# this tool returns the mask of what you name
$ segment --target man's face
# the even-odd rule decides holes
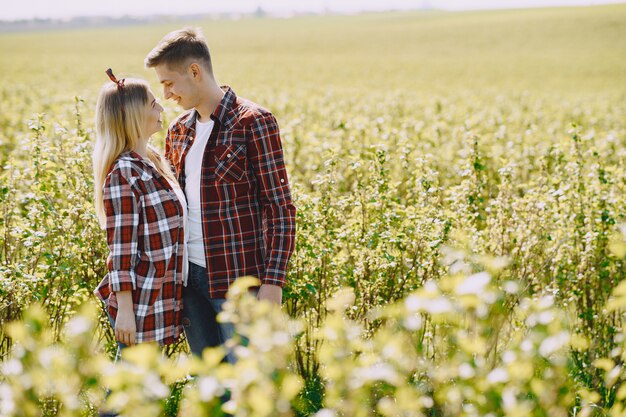
[[[165,63],[154,67],[158,78],[162,86],[165,99],[171,99],[177,102],[183,109],[187,110],[196,107],[197,89],[194,82],[196,82],[188,66],[184,71],[180,72],[174,69],[169,68]]]

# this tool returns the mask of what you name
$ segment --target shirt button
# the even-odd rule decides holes
[[[284,179],[281,179],[280,182],[283,183],[284,183]]]
[[[227,158],[231,158],[231,156],[233,155],[229,154],[228,153]]]

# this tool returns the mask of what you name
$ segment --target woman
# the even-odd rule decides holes
[[[122,79],[118,81],[109,68],[107,72],[112,82],[103,85],[98,98],[96,112],[96,142],[93,155],[96,212],[101,225],[105,230],[110,253],[107,262],[109,272],[96,288],[95,293],[106,305],[120,348],[142,342],[156,342],[162,345],[174,343],[181,332],[182,292],[186,271],[186,261],[184,257],[184,226],[186,219],[186,200],[168,164],[148,143],[152,134],[162,130],[160,115],[163,110],[145,81],[136,79]]]

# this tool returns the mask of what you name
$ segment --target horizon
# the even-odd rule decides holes
[[[11,22],[34,20],[68,20],[85,17],[104,17],[115,18],[126,17],[137,18],[167,15],[172,16],[219,14],[252,14],[260,9],[267,14],[278,16],[288,16],[307,13],[322,14],[330,13],[347,14],[365,12],[378,12],[396,10],[431,10],[456,11],[502,9],[560,7],[579,7],[626,3],[622,0],[490,0],[389,0],[382,3],[378,0],[344,0],[332,2],[328,0],[311,0],[305,3],[297,3],[287,0],[238,0],[225,4],[208,4],[203,0],[186,0],[183,5],[163,0],[135,0],[131,2],[123,0],[111,0],[105,3],[88,3],[72,0],[23,0],[16,4],[0,5],[0,21]]]

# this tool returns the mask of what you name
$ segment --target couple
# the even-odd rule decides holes
[[[292,203],[277,121],[271,113],[256,104],[236,96],[231,87],[220,87],[214,78],[208,46],[200,31],[188,28],[167,34],[145,59],[146,67],[155,69],[166,99],[172,99],[186,110],[171,124],[166,137],[164,158],[149,144],[150,136],[162,129],[160,116],[163,109],[144,80],[118,79],[108,70],[110,81],[101,89],[96,108],[96,143],[94,152],[95,202],[98,218],[105,229],[110,253],[107,262],[109,272],[94,292],[105,303],[120,348],[142,342],[173,343],[184,330],[192,352],[200,356],[204,348],[221,345],[233,335],[233,323],[218,323],[215,318],[221,311],[229,287],[237,277],[254,276],[262,281],[257,293],[258,299],[280,304],[288,261],[295,244],[295,208]],[[230,352],[226,360],[234,362]]]

